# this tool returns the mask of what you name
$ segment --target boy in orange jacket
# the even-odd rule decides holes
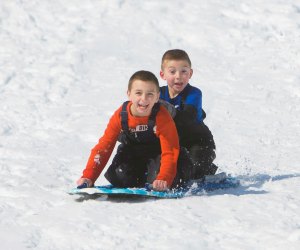
[[[148,71],[138,71],[132,75],[129,81],[127,93],[129,100],[116,110],[109,122],[103,136],[99,140],[98,144],[93,148],[82,176],[77,182],[79,186],[85,183],[89,187],[93,186],[95,182],[105,167],[111,155],[118,139],[121,143],[118,148],[117,153],[104,176],[113,185],[117,187],[144,187],[146,183],[152,183],[154,190],[163,191],[169,188],[178,186],[180,182],[184,179],[181,168],[177,173],[177,163],[180,150],[177,132],[173,119],[165,108],[158,102],[159,98],[159,84],[158,80],[154,74]],[[184,162],[184,157],[181,157],[180,162]]]

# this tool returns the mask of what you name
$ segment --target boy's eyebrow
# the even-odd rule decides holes
[[[183,67],[178,67],[181,68],[190,68],[190,66],[181,66]],[[168,68],[177,68],[173,66],[172,66],[168,66]]]
[[[134,89],[134,91],[143,91],[145,90],[139,89]],[[154,90],[149,90],[151,91],[146,91],[149,92],[157,92]]]

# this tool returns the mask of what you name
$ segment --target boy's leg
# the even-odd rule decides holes
[[[215,174],[217,170],[217,166],[213,163],[213,161],[216,157],[215,150],[212,148],[207,147],[209,146],[197,145],[197,144],[190,147],[189,153],[194,166],[194,170],[193,177],[194,179],[198,179],[204,176],[205,175],[213,175]]]
[[[172,184],[171,188],[177,188],[181,186],[185,183],[192,179],[193,175],[193,165],[186,149],[182,147],[181,146],[179,157],[177,163],[177,173]],[[150,183],[154,183],[152,182],[156,179],[157,173],[158,175],[160,168],[160,164],[161,156],[160,154],[155,157],[149,159],[147,163],[147,182]]]
[[[117,153],[114,158],[112,162],[104,176],[113,186],[120,187],[139,187],[145,183],[145,168],[142,166],[145,166],[145,162],[144,162],[133,155],[129,147],[124,146],[126,145],[121,144],[118,148]]]
[[[171,188],[178,188],[182,186],[190,180],[193,179],[193,165],[189,155],[187,149],[183,147],[181,147],[179,157],[177,163],[177,172],[176,176],[174,180]]]
[[[161,154],[158,155],[152,158],[148,159],[147,166],[147,180],[146,178],[147,183],[148,183],[152,184],[160,170],[160,166]]]
[[[192,161],[194,166],[194,170],[193,179],[198,179],[206,175],[213,175],[217,170],[217,166],[213,162],[216,157],[215,148],[215,144],[212,133],[207,126],[203,123],[191,127],[187,129],[186,134],[181,141],[181,145],[184,146],[188,149],[190,157]]]

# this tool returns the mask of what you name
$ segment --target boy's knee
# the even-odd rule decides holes
[[[158,156],[150,159],[149,160],[147,163],[147,181],[148,183],[152,183],[156,178],[160,170],[160,163],[161,157],[159,154]]]
[[[191,158],[191,159],[194,164],[198,162],[204,162],[210,164],[213,162],[216,157],[216,154],[214,149],[207,146],[197,145],[198,144],[191,146],[189,150],[189,154]]]
[[[134,173],[133,169],[127,164],[123,163],[118,165],[112,164],[108,169],[104,175],[105,177],[113,186],[118,187],[132,187],[137,185],[137,178]]]
[[[177,173],[172,185],[172,188],[177,188],[184,185],[187,182],[192,179],[193,175],[193,165],[188,153],[187,149],[183,147],[181,147],[179,157],[177,163]]]
[[[214,149],[197,145],[195,145],[190,148],[190,156],[193,163],[193,179],[197,179],[201,178],[205,175],[214,175],[216,172],[218,167],[214,164],[213,163],[214,159],[216,158],[216,154]]]

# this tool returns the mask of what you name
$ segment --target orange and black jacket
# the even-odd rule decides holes
[[[171,186],[176,174],[177,168],[177,163],[179,152],[179,142],[176,128],[173,119],[165,108],[161,105],[156,116],[155,134],[160,141],[161,151],[161,160],[160,171],[156,178],[158,180],[166,180],[169,186]],[[122,106],[116,110],[112,117],[111,117],[103,136],[99,140],[96,146],[92,150],[85,169],[83,172],[82,178],[88,178],[94,183],[101,173],[106,165],[111,155],[119,136],[122,131],[121,118],[121,114]],[[127,105],[128,121],[128,126],[132,131],[141,125],[147,125],[149,117],[150,116],[140,117],[133,116],[130,111],[131,102]],[[96,154],[100,154],[100,164],[96,164],[94,161]]]

